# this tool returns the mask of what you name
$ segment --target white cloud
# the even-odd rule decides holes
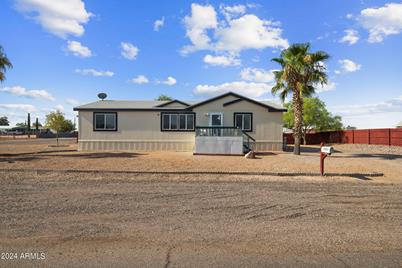
[[[228,52],[235,54],[239,53],[243,50],[250,49],[263,49],[268,47],[277,48],[285,48],[289,46],[288,41],[282,37],[282,31],[277,22],[261,19],[253,14],[246,14],[237,18],[232,18],[233,12],[237,14],[242,14],[242,8],[236,7],[232,7],[229,18],[226,16],[227,21],[222,21],[218,23],[217,15],[215,9],[210,5],[203,6],[196,4],[192,4],[192,9],[191,16],[186,16],[184,22],[186,29],[186,34],[192,44],[184,47],[182,50],[183,53],[188,53],[200,50],[206,50]],[[208,30],[213,31],[210,38]],[[229,12],[227,6],[224,12]],[[213,36],[213,41],[210,40]]]
[[[80,42],[76,41],[68,41],[67,44],[67,50],[76,56],[85,58],[86,57],[91,57],[92,55],[92,54],[91,50],[87,47],[82,45]]]
[[[360,128],[370,128],[395,127],[395,125],[402,116],[402,96],[396,98],[375,103],[364,104],[346,105],[335,106],[331,107],[331,111],[336,114],[341,115],[344,122],[347,124],[359,127]]]
[[[375,43],[382,42],[386,36],[391,35],[399,34],[402,30],[402,3],[389,3],[379,8],[371,8],[363,9],[358,17],[358,20],[363,27],[369,32],[369,37],[368,41],[371,43]]]
[[[92,15],[92,14],[85,9],[85,3],[81,0],[66,0],[62,1],[48,0],[16,0],[16,6],[19,11],[26,14],[32,15],[33,19],[43,27],[47,31],[57,36],[64,38],[69,35],[82,36],[85,30],[83,25],[87,23]]]
[[[228,27],[220,28],[215,32],[218,39],[216,45],[216,49],[219,50],[238,52],[245,49],[263,49],[267,47],[280,48],[287,48],[289,45],[287,40],[281,37],[282,31],[280,28],[276,27],[276,23],[266,20],[262,20],[256,16],[251,14],[247,14],[237,19],[231,20]]]
[[[331,91],[335,90],[336,86],[336,83],[332,82],[333,81],[328,81],[327,84],[321,85],[320,83],[315,86],[316,88],[316,93],[319,93]]]
[[[210,47],[210,39],[207,33],[207,29],[215,29],[218,24],[217,19],[217,15],[215,9],[210,5],[203,6],[193,3],[191,6],[191,16],[185,16],[184,22],[186,29],[186,35],[190,40],[192,44],[191,46],[187,46],[183,48],[183,52],[186,53],[198,50],[207,49]]]
[[[91,75],[97,77],[105,76],[107,77],[111,77],[115,74],[113,72],[109,71],[100,71],[93,69],[76,69],[75,72],[84,75]]]
[[[0,89],[0,92],[3,92],[19,96],[36,99],[47,100],[48,100],[52,101],[56,99],[47,91],[45,90],[27,90],[26,88],[19,86],[15,86],[11,87],[5,87]]]
[[[347,105],[337,106],[333,107],[336,112],[340,114],[349,116],[367,114],[387,112],[402,112],[402,96],[392,99],[376,103],[366,104]]]
[[[162,18],[155,21],[154,24],[154,31],[159,31],[164,25],[165,18],[163,16]]]
[[[356,44],[359,39],[359,36],[357,31],[352,29],[348,29],[344,31],[345,33],[345,34],[340,40],[341,43],[348,43],[350,45]]]
[[[274,75],[272,71],[256,68],[244,68],[240,73],[240,75],[243,80],[260,83],[273,83],[274,81]]]
[[[204,62],[210,65],[219,66],[237,66],[241,64],[241,63],[240,59],[239,59],[234,56],[228,55],[230,56],[219,55],[221,56],[213,56],[209,54],[207,54],[203,59]]]
[[[346,16],[347,19],[351,19],[355,16],[353,14],[349,13],[346,15]]]
[[[80,104],[80,101],[76,100],[78,99],[71,98],[67,98],[65,102],[70,105],[75,106]]]
[[[361,69],[361,64],[358,64],[354,62],[351,60],[347,59],[343,59],[338,61],[341,66],[342,71],[346,73],[353,72],[357,71]],[[338,71],[334,71],[338,74],[341,73]]]
[[[54,110],[63,112],[64,110],[65,112],[65,109],[63,105],[59,104],[55,106],[54,109]]]
[[[148,78],[146,76],[142,75],[138,75],[137,77],[131,79],[131,82],[137,84],[145,84],[149,82]]]
[[[244,5],[238,4],[240,5],[226,6],[222,4],[220,6],[220,11],[225,17],[228,21],[234,17],[238,17],[240,15],[244,14],[246,11],[246,6]]]
[[[33,105],[27,104],[0,104],[0,109],[9,110],[17,110],[29,113],[37,111],[36,110],[36,109]]]
[[[224,93],[230,91],[236,92],[240,94],[254,98],[260,97],[265,93],[269,93],[272,87],[265,83],[259,83],[240,81],[234,81],[236,82],[231,82],[215,85],[197,85],[194,91],[195,94],[200,95],[216,95]]]
[[[139,50],[137,47],[130,43],[126,42],[121,42],[121,50],[122,48],[121,54],[123,57],[129,60],[135,60],[138,54]]]
[[[176,84],[177,82],[177,81],[174,77],[170,76],[168,76],[166,80],[161,82],[163,84],[165,84],[171,86]]]

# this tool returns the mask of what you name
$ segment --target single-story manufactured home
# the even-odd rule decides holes
[[[231,92],[199,102],[190,102],[178,100],[166,101],[135,101],[101,100],[73,108],[78,111],[79,123],[78,149],[84,151],[167,151],[188,151],[197,154],[242,154],[250,150],[261,151],[282,150],[282,115],[286,110],[279,105],[265,101],[259,101]]]

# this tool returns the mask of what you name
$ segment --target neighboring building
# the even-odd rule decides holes
[[[79,150],[143,151],[191,151],[195,153],[230,154],[241,154],[251,148],[258,151],[282,150],[282,113],[286,111],[283,107],[270,102],[258,101],[230,92],[204,101],[193,103],[178,100],[166,101],[125,101],[101,100],[73,108],[78,111],[79,123]]]
[[[402,121],[400,122],[396,125],[396,128],[402,128]]]

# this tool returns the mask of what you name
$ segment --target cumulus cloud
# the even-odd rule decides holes
[[[47,91],[45,90],[27,90],[26,88],[19,86],[14,86],[12,87],[5,87],[0,89],[0,92],[3,92],[18,96],[36,99],[44,100],[48,100],[52,101],[56,99]]]
[[[159,31],[164,25],[165,18],[163,16],[162,18],[155,21],[154,24],[154,31]]]
[[[239,6],[231,7],[222,6],[221,11],[226,12],[226,21],[218,23],[217,13],[211,5],[204,6],[196,4],[191,4],[191,15],[184,18],[184,22],[186,29],[186,36],[190,39],[191,45],[185,46],[182,50],[183,53],[188,53],[200,50],[208,50],[235,53],[239,53],[243,50],[250,49],[263,49],[268,47],[277,48],[287,48],[289,45],[287,40],[282,37],[282,31],[277,22],[261,19],[253,14],[245,14],[239,17],[233,18],[233,14],[242,15],[246,10]],[[213,31],[210,35],[208,31]]]
[[[168,76],[166,80],[161,82],[163,84],[165,84],[171,86],[175,85],[177,82],[177,81],[174,77],[170,76]]]
[[[369,37],[368,41],[371,43],[375,43],[382,42],[386,36],[391,35],[399,34],[402,30],[402,3],[388,3],[381,7],[377,8],[371,8],[363,9],[357,19],[360,23],[369,33]]]
[[[216,29],[218,24],[217,19],[217,15],[215,9],[210,5],[203,6],[198,4],[193,3],[191,6],[191,15],[184,18],[184,22],[186,29],[186,35],[191,41],[192,45],[183,48],[183,52],[186,53],[198,50],[206,49],[210,49],[210,39],[207,33],[208,29]]]
[[[197,85],[194,91],[195,94],[200,95],[215,95],[222,94],[226,92],[231,91],[236,92],[243,95],[255,98],[257,98],[270,91],[272,87],[265,83],[258,83],[242,81],[234,81],[236,82],[231,82],[215,85]]]
[[[340,65],[342,71],[346,73],[353,72],[355,72],[361,69],[361,64],[358,64],[349,59],[343,59],[338,61]],[[336,73],[340,74],[340,71],[336,71]]]
[[[146,76],[142,75],[138,75],[138,76],[131,79],[131,82],[137,84],[145,84],[149,82],[148,78]]]
[[[225,66],[223,67],[230,66],[237,66],[241,64],[241,63],[240,59],[239,59],[234,56],[228,55],[230,56],[219,55],[221,56],[215,56],[208,54],[203,58],[203,60],[204,62],[210,65],[217,66]]]
[[[0,109],[7,110],[14,110],[21,111],[29,113],[37,111],[36,110],[36,109],[33,105],[27,104],[0,104]]]
[[[207,95],[211,96],[221,94],[230,91],[236,92],[240,94],[254,98],[259,98],[263,95],[270,92],[274,84],[274,76],[272,72],[274,70],[266,70],[258,68],[245,68],[240,71],[240,76],[243,81],[238,81],[228,82],[220,84],[214,85],[201,84],[196,86],[194,93],[198,95]]]
[[[57,36],[64,38],[69,35],[80,36],[84,34],[85,30],[83,26],[88,22],[92,14],[85,9],[85,3],[81,0],[66,0],[62,1],[46,0],[16,0],[16,6],[17,10],[30,16],[47,31]]]
[[[359,36],[357,31],[352,29],[348,29],[344,31],[345,33],[345,34],[340,40],[341,43],[348,43],[350,45],[356,44],[359,39]]]
[[[135,60],[138,54],[139,50],[136,46],[130,43],[126,42],[121,42],[121,50],[122,48],[121,54],[123,57],[129,60]]]
[[[72,98],[67,98],[65,102],[68,104],[73,106],[81,104],[80,103],[80,101],[76,99]]]
[[[327,84],[323,84],[325,85],[320,84],[320,83],[315,86],[316,88],[316,93],[320,93],[325,92],[332,91],[336,89],[336,83],[332,82],[333,81],[328,81]]]
[[[274,81],[274,75],[271,69],[270,71],[266,70],[257,68],[244,68],[240,73],[240,75],[243,80],[260,83],[273,83]]]
[[[239,52],[246,49],[263,49],[268,47],[277,48],[287,48],[289,45],[287,40],[281,37],[282,29],[276,26],[277,24],[271,21],[263,20],[252,14],[247,14],[237,19],[231,20],[228,27],[224,27],[217,29],[216,34],[218,40],[215,46],[217,50]]]
[[[114,72],[108,71],[100,71],[93,69],[76,69],[75,72],[79,74],[86,75],[91,75],[97,77],[105,76],[106,77],[112,77],[114,74]]]
[[[238,4],[240,5],[227,6],[222,4],[220,6],[220,11],[225,17],[228,22],[231,18],[236,17],[237,17],[245,13],[247,8],[245,5]]]
[[[92,55],[92,54],[91,50],[87,47],[82,45],[80,42],[76,41],[68,41],[67,44],[67,50],[76,56],[85,58],[87,57],[91,57]]]

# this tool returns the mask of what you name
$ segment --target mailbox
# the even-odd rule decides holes
[[[331,155],[334,151],[333,147],[331,146],[324,146],[324,143],[321,143],[320,146],[321,146],[320,155],[320,171],[321,175],[324,175],[324,161],[327,156]]]
[[[333,147],[331,146],[322,146],[321,148],[321,152],[326,154],[331,155],[334,151]]]

